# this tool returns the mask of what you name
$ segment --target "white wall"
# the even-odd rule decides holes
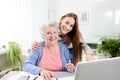
[[[112,36],[110,37],[115,36],[120,36],[120,26],[119,28],[120,24],[120,7],[119,3],[120,5],[120,0],[110,0],[106,1],[102,1],[93,3],[95,4],[94,7],[95,5],[94,10],[96,12],[94,16],[96,17],[94,19],[96,20],[94,24],[94,29],[95,31],[93,32],[96,32],[96,35],[101,36],[108,36],[108,37]]]
[[[48,12],[49,10],[48,14],[48,18],[51,17],[55,17],[53,18],[52,19],[53,20],[54,18],[54,20],[58,21],[57,16],[59,16],[59,11],[60,13],[59,9],[60,5],[60,0],[48,0]],[[50,13],[51,13],[51,14],[50,15]],[[53,14],[53,15],[52,16],[52,14]],[[50,20],[51,20],[51,19],[50,19]]]
[[[82,11],[88,11],[89,15],[89,23],[87,24],[79,24],[79,28],[82,33],[84,38],[86,42],[98,42],[99,44],[99,39],[104,36],[110,36],[108,37],[119,36],[120,34],[120,27],[117,26],[120,26],[120,19],[117,15],[118,24],[116,25],[113,23],[115,22],[111,23],[108,21],[107,22],[108,17],[103,15],[105,14],[104,10],[106,7],[106,11],[107,13],[107,9],[116,9],[116,7],[119,7],[120,8],[119,4],[120,2],[119,0],[55,0],[57,1],[53,0],[55,1],[49,3],[49,8],[52,9],[53,9],[57,16],[56,15],[56,20],[59,21],[60,17],[66,13],[70,12],[74,12],[75,13],[80,17],[80,14],[78,14]],[[51,4],[52,6],[52,7],[50,6]],[[102,15],[100,14],[101,12],[102,14]],[[120,12],[120,9],[118,9],[119,10]],[[108,26],[111,25],[113,26]],[[59,1],[59,5],[58,3]],[[109,4],[106,4],[107,3]]]
[[[40,38],[39,28],[43,23],[44,21],[48,20],[48,0],[0,0],[0,29],[1,27],[0,32],[0,45],[6,44],[10,41],[12,41],[12,40],[17,42],[22,45],[23,48],[26,49],[31,48],[31,45],[33,41],[40,41],[41,37]]]
[[[51,16],[54,17],[55,18],[50,18],[59,21],[60,17],[66,13],[71,12],[73,12],[77,14],[79,18],[80,14],[78,14],[82,11],[88,11],[89,13],[89,23],[85,25],[81,24],[79,24],[80,31],[81,31],[86,42],[99,42],[99,38],[105,35],[106,36],[119,36],[120,34],[120,4],[119,6],[120,0],[0,0],[0,45],[6,44],[10,41],[13,40],[17,42],[22,45],[23,48],[26,49],[30,48],[33,41],[40,41],[41,39],[39,32],[39,28],[43,23],[44,21],[48,20]],[[113,10],[114,13],[115,8],[117,13],[111,16],[114,18],[111,18],[112,22],[106,20],[108,19],[110,20],[107,16],[103,16],[104,14],[104,10],[105,8],[107,12],[108,8],[109,9]],[[111,24],[107,24],[103,22],[108,22]],[[50,12],[50,17],[48,13]],[[102,14],[100,17],[99,15],[102,13]],[[106,1],[106,3],[103,2]],[[102,8],[100,7],[103,6]],[[105,19],[103,18],[106,17]]]

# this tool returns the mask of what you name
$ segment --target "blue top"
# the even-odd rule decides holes
[[[23,70],[30,73],[34,74],[39,75],[39,74],[42,69],[42,68],[38,66],[39,63],[41,59],[43,53],[44,43],[43,41],[41,44],[40,42],[41,46],[39,49],[33,50],[31,51],[29,55],[25,61],[23,65]],[[62,62],[62,71],[67,71],[66,67],[65,66],[66,63],[67,65],[68,61],[69,63],[70,57],[69,53],[68,48],[64,43],[60,42],[58,42],[59,47],[60,51],[61,58]]]

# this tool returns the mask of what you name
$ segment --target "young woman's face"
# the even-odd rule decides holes
[[[63,18],[60,22],[60,27],[61,33],[62,35],[66,35],[68,33],[73,29],[75,22],[74,18],[70,17],[67,17]]]

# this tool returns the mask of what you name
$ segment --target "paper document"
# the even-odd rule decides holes
[[[41,76],[37,75],[34,75],[27,72],[22,71],[22,72],[17,73],[19,74],[14,75],[9,78],[5,79],[8,80],[34,80],[36,77],[36,80],[43,80]],[[54,72],[54,78],[53,76],[52,80],[74,80],[74,73],[62,72]]]
[[[28,76],[29,76],[29,80],[33,80],[34,78],[39,76],[40,75],[34,75],[23,71],[19,73],[5,80],[20,80],[24,79],[22,80],[25,80],[25,77]],[[42,78],[40,79],[42,80]],[[40,78],[41,77],[39,77],[39,78]],[[21,79],[21,78],[22,78],[22,79]]]

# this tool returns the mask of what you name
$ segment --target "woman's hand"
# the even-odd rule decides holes
[[[35,42],[37,41],[33,42],[32,46],[32,50],[36,50],[36,49],[40,48],[40,46],[39,42]]]
[[[40,73],[41,76],[43,80],[52,80],[53,74],[54,73],[48,70],[43,69]]]
[[[74,72],[74,65],[75,64],[71,63],[70,59],[69,62],[65,65],[66,67],[68,72]]]
[[[95,59],[93,55],[91,54],[86,54],[86,61],[94,60]]]

